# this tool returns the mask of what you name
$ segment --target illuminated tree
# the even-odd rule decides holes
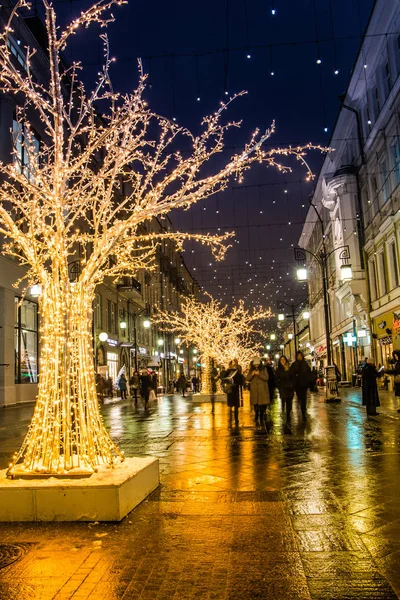
[[[209,299],[207,302],[201,302],[192,297],[185,298],[182,303],[180,312],[172,312],[160,311],[155,319],[166,332],[179,334],[181,341],[189,345],[193,345],[198,349],[201,361],[205,366],[202,372],[202,392],[209,395],[212,391],[212,363],[226,363],[234,358],[244,358],[239,355],[232,354],[237,353],[242,339],[243,345],[249,347],[249,340],[252,334],[258,332],[257,325],[263,319],[269,318],[273,315],[270,310],[259,309],[247,310],[241,301],[231,309],[208,295]]]
[[[35,48],[25,48],[25,69],[15,64],[8,42],[21,8],[28,8],[27,0],[18,0],[0,37],[0,82],[3,92],[16,95],[19,134],[14,144],[23,147],[27,159],[21,165],[15,150],[13,163],[0,165],[0,232],[5,238],[4,250],[14,256],[26,269],[26,285],[40,285],[40,373],[38,398],[33,418],[23,445],[10,464],[9,476],[24,474],[65,474],[74,471],[92,473],[101,464],[112,464],[124,456],[111,440],[102,423],[96,396],[92,338],[92,303],[96,287],[106,277],[117,278],[150,267],[155,247],[162,236],[139,233],[155,217],[176,208],[185,208],[226,188],[232,176],[241,181],[243,173],[255,162],[277,167],[282,172],[290,169],[278,162],[279,157],[293,156],[305,164],[305,153],[312,146],[264,150],[263,145],[273,131],[273,126],[262,135],[256,130],[242,151],[225,160],[221,158],[226,133],[240,123],[222,123],[223,116],[232,98],[209,117],[203,119],[201,132],[196,135],[150,110],[143,98],[146,78],[139,68],[139,85],[133,93],[122,96],[114,92],[110,84],[109,69],[114,59],[110,57],[107,37],[103,35],[105,61],[92,90],[88,93],[80,79],[81,63],[75,62],[67,67],[62,56],[71,37],[94,22],[105,27],[113,18],[110,11],[113,4],[123,4],[122,0],[101,0],[83,12],[62,30],[56,25],[56,14],[51,4],[43,0],[48,48],[49,68],[47,85],[33,74]],[[190,236],[210,246],[219,259],[224,255],[226,237],[194,236],[166,233],[180,246]],[[41,120],[44,132],[43,143],[38,152],[29,118],[33,113]],[[79,270],[70,278],[70,264],[79,257]],[[220,169],[207,165],[216,155],[220,156]]]

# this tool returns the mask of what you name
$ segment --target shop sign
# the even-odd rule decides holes
[[[352,332],[347,332],[346,335],[343,335],[343,342],[349,347],[353,347],[353,343],[356,343],[357,339]]]
[[[320,346],[315,348],[315,352],[318,354],[322,354],[326,353],[326,345],[322,345]]]
[[[185,360],[183,357],[178,357],[178,363],[180,364],[184,364]]]
[[[109,338],[108,337],[107,342],[109,346],[117,347],[118,345],[118,340],[111,338]]]
[[[400,333],[400,313],[393,312],[393,329],[396,334]]]
[[[389,335],[384,337],[378,340],[378,344],[381,346],[384,346],[392,344],[392,336]]]

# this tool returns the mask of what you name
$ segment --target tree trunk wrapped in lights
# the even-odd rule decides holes
[[[123,0],[101,0],[83,12],[63,30],[57,28],[54,8],[43,0],[48,41],[49,70],[47,86],[34,77],[35,49],[25,48],[25,68],[16,67],[8,42],[21,8],[30,8],[25,0],[17,0],[5,30],[0,36],[0,86],[3,92],[14,95],[17,103],[16,119],[22,134],[15,140],[14,163],[0,165],[0,232],[6,240],[3,250],[14,256],[27,269],[26,284],[40,284],[42,291],[39,303],[41,337],[39,391],[35,413],[21,449],[13,458],[8,475],[92,473],[101,464],[112,464],[124,457],[109,437],[101,420],[96,394],[91,325],[94,290],[106,277],[117,278],[152,266],[155,248],[161,239],[172,238],[179,248],[188,237],[210,246],[218,260],[224,256],[228,234],[219,237],[173,233],[140,235],[138,226],[175,208],[185,208],[226,188],[232,176],[238,179],[255,162],[277,167],[281,171],[290,170],[278,160],[291,155],[305,164],[306,151],[313,147],[263,149],[275,126],[260,135],[256,130],[242,152],[232,156],[213,174],[204,175],[204,165],[223,149],[226,132],[240,124],[220,122],[233,97],[209,117],[203,119],[201,132],[197,137],[175,123],[152,112],[143,99],[146,78],[139,69],[139,86],[133,93],[122,96],[114,92],[110,84],[109,69],[114,59],[110,57],[107,38],[103,34],[105,61],[91,92],[87,93],[79,78],[80,64],[76,62],[66,69],[62,55],[72,35],[94,22],[104,26],[114,19],[109,11],[114,4],[123,4]],[[39,150],[28,119],[32,112],[42,121],[45,142]],[[79,252],[81,258],[78,273],[72,283],[69,276],[70,267]],[[23,146],[26,159],[22,165],[16,149]],[[127,195],[119,196],[122,180]]]
[[[205,303],[190,297],[183,300],[180,312],[170,313],[166,311],[162,311],[157,314],[156,320],[165,331],[178,334],[182,342],[197,347],[203,367],[202,374],[202,394],[212,394],[212,374],[213,364],[225,364],[230,360],[241,357],[228,354],[229,349],[236,353],[242,340],[244,346],[249,347],[249,341],[253,334],[258,333],[257,323],[272,316],[270,309],[255,308],[251,311],[246,309],[242,300],[231,309],[208,295],[209,300]]]

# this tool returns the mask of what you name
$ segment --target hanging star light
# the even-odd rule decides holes
[[[26,269],[26,284],[40,286],[40,372],[38,397],[33,417],[25,440],[9,466],[8,476],[59,475],[96,472],[97,466],[123,460],[123,454],[109,437],[101,418],[96,394],[92,331],[92,305],[96,286],[110,276],[115,282],[120,277],[151,266],[161,236],[141,234],[143,224],[176,208],[186,208],[225,189],[232,177],[241,182],[245,172],[257,161],[286,173],[291,169],[279,160],[291,156],[304,164],[308,178],[312,177],[305,155],[313,145],[272,149],[263,147],[274,131],[274,124],[263,135],[256,129],[242,152],[233,155],[214,173],[205,175],[203,167],[216,155],[221,156],[227,132],[239,126],[238,122],[223,123],[222,119],[230,104],[243,92],[226,99],[214,113],[202,120],[202,132],[196,136],[174,122],[151,111],[142,96],[147,82],[139,62],[139,84],[134,93],[123,95],[114,92],[110,82],[110,68],[115,59],[111,57],[106,35],[100,35],[104,45],[104,65],[98,74],[93,90],[88,93],[79,77],[82,65],[76,61],[66,68],[64,54],[70,38],[94,22],[105,28],[114,18],[110,12],[111,6],[124,4],[123,0],[101,0],[85,10],[63,30],[58,27],[54,7],[43,0],[49,62],[48,74],[39,81],[35,76],[35,49],[25,47],[25,69],[16,65],[8,43],[21,9],[30,8],[26,0],[16,1],[0,39],[0,87],[3,92],[16,95],[16,120],[24,134],[14,141],[13,163],[0,165],[0,232],[7,240],[4,250],[16,258]],[[218,259],[223,258],[229,234],[219,236],[199,235],[194,238],[211,248]],[[33,113],[41,120],[44,133],[39,152],[28,117]],[[189,235],[169,232],[162,235],[181,245]],[[79,270],[71,282],[69,265],[79,261]],[[17,150],[19,144],[27,158],[22,165]]]
[[[153,320],[165,331],[171,333],[179,333],[180,338],[188,345],[194,345],[198,350],[202,362],[205,366],[202,372],[202,393],[208,394],[212,393],[212,375],[213,365],[226,364],[234,358],[243,359],[242,353],[238,349],[241,345],[247,349],[250,345],[250,338],[252,334],[259,332],[257,325],[263,320],[272,317],[272,310],[259,307],[247,310],[242,300],[231,309],[208,294],[206,294],[208,301],[202,302],[192,297],[185,298],[182,303],[180,312],[174,312],[160,311]],[[247,363],[247,353],[245,359]]]

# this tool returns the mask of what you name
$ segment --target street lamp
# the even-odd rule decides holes
[[[267,344],[266,347],[267,350],[271,350],[271,345],[269,344]]]
[[[293,339],[293,334],[291,333],[288,334],[288,339],[291,340]]]
[[[302,282],[307,281],[308,277],[307,269],[303,267],[297,269],[297,277],[298,281]]]
[[[127,329],[127,322],[125,321],[121,321],[120,324],[120,328],[123,329]]]
[[[196,350],[198,349],[193,349],[193,354],[196,355],[198,351]]]
[[[352,269],[351,265],[347,264],[342,264],[341,267],[341,281],[344,282],[352,280]]]
[[[311,206],[313,206],[321,225],[322,235],[322,249],[316,254],[304,248],[294,248],[295,261],[305,264],[306,260],[306,253],[310,255],[315,259],[321,270],[323,294],[324,318],[327,358],[327,366],[333,368],[332,353],[330,333],[330,317],[328,287],[328,265],[329,257],[336,251],[341,250],[339,257],[343,264],[341,266],[342,280],[343,282],[343,272],[345,277],[352,278],[351,267],[348,263],[350,256],[349,245],[343,245],[333,249],[328,253],[325,245],[324,223],[315,205],[310,201]],[[330,382],[327,376],[327,385],[326,387],[327,401],[341,401],[338,397],[337,384],[333,377]],[[298,273],[302,270],[307,271],[304,267],[298,269]]]
[[[310,313],[308,311],[304,311],[302,315],[302,316],[304,320],[308,320],[310,317]]]
[[[150,320],[147,319],[143,321],[143,328],[148,329],[151,327],[151,323]]]
[[[164,340],[160,338],[157,342],[158,346],[163,346],[164,342]]]
[[[284,321],[285,317],[285,315],[281,313],[279,314],[278,315],[278,320],[280,321]]]
[[[32,298],[38,298],[42,293],[42,287],[40,284],[36,284],[32,286],[31,286],[29,291]]]
[[[179,345],[181,343],[181,339],[177,337],[174,341],[176,345]]]
[[[103,342],[107,341],[108,337],[108,334],[105,332],[101,332],[99,335],[99,339],[102,343]]]
[[[275,341],[276,339],[276,335],[277,334],[274,333],[270,334],[270,337],[271,341]]]

